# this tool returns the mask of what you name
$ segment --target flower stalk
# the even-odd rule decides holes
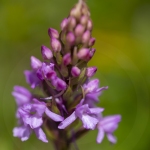
[[[44,62],[33,56],[31,56],[31,66],[32,70],[25,70],[24,74],[27,82],[33,89],[38,88],[43,91],[43,95],[33,94],[25,88],[20,86],[15,86],[12,94],[16,101],[18,108],[17,107],[16,117],[18,120],[18,127],[13,128],[13,135],[20,138],[23,141],[28,140],[31,133],[34,132],[38,139],[46,143],[48,142],[45,132],[48,134],[54,145],[55,150],[69,150],[74,142],[87,133],[88,131],[98,129],[97,143],[101,143],[105,134],[111,143],[116,143],[116,139],[113,135],[113,132],[118,128],[118,124],[121,120],[121,115],[116,115],[103,117],[102,113],[105,109],[96,106],[99,101],[99,97],[103,91],[108,89],[108,86],[99,88],[99,79],[91,79],[97,71],[97,67],[88,67],[88,63],[92,58],[96,50],[91,47],[95,44],[95,39],[92,34],[93,25],[90,16],[90,12],[84,0],[80,0],[71,10],[69,16],[62,21],[60,27],[62,28],[60,33],[56,30],[52,28],[47,29],[50,39],[51,49],[43,45],[41,47],[41,52]],[[79,126],[79,122],[81,122],[82,126]]]

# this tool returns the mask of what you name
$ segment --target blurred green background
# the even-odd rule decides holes
[[[94,24],[93,37],[96,37],[96,43],[94,47],[97,49],[96,53],[89,65],[97,66],[98,70],[96,76],[101,82],[101,86],[108,85],[109,89],[103,93],[100,99],[100,106],[105,108],[104,115],[121,114],[122,116],[122,120],[117,131],[115,133],[118,139],[117,144],[111,145],[105,138],[101,145],[96,144],[97,131],[92,131],[77,142],[80,150],[150,150],[150,126],[149,128],[150,121],[150,100],[149,96],[150,84],[150,0],[106,0],[87,0],[87,2],[91,11],[91,16]],[[48,150],[52,149],[52,143],[45,144],[35,138],[33,134],[28,142],[21,142],[19,139],[12,136],[12,129],[16,124],[15,113],[16,107],[14,99],[11,95],[12,90],[14,85],[23,85],[29,88],[25,81],[23,70],[30,68],[30,56],[33,55],[41,59],[40,51],[40,47],[42,44],[49,46],[49,38],[46,30],[50,27],[56,28],[60,31],[59,25],[62,19],[68,15],[69,11],[78,0],[21,0],[0,0],[0,93],[1,97],[0,112],[0,150]]]

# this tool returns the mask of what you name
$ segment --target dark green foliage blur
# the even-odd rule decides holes
[[[97,131],[91,131],[85,136],[77,142],[77,143],[80,150],[150,150],[150,128],[149,126],[150,122],[149,118],[150,112],[150,97],[149,93],[150,89],[150,2],[147,0],[106,0],[87,0],[87,2],[91,11],[91,16],[94,24],[93,37],[96,37],[96,42],[95,47],[97,50],[89,65],[99,67],[95,77],[99,78],[101,82],[101,86],[109,85],[109,89],[101,94],[99,106],[106,108],[103,115],[122,114],[122,121],[119,125],[118,129],[115,133],[118,139],[117,145],[111,145],[105,138],[102,144],[98,145],[96,142]],[[14,99],[11,95],[12,90],[14,85],[21,85],[30,88],[25,82],[23,71],[26,69],[30,69],[30,56],[33,55],[41,59],[40,48],[43,44],[49,47],[49,38],[46,30],[50,27],[56,28],[60,31],[59,25],[62,19],[67,16],[70,10],[77,1],[78,0],[13,0],[0,0],[0,93],[1,97],[0,112],[0,150],[52,150],[52,143],[45,144],[40,141],[33,134],[29,140],[21,143],[20,139],[12,137],[12,130],[17,124],[15,117],[16,106]]]

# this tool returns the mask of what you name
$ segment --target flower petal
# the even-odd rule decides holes
[[[90,112],[93,114],[98,114],[104,111],[104,108],[99,108],[101,107],[97,108],[90,108]]]
[[[79,104],[76,109],[75,112],[76,116],[80,118],[81,119],[82,119],[82,115],[85,114],[90,113],[90,110],[88,104],[85,104],[80,106],[80,104]]]
[[[103,128],[99,128],[98,131],[97,139],[97,143],[101,143],[104,137],[104,132]]]
[[[75,112],[72,113],[72,114],[59,124],[58,128],[60,129],[64,129],[65,128],[72,123],[72,122],[76,120],[77,116],[76,117]]]
[[[36,135],[38,139],[46,143],[48,143],[48,141],[45,134],[42,129],[43,128],[38,128],[34,129]]]
[[[106,87],[102,87],[96,90],[97,93],[98,91],[101,95],[100,91],[101,93],[103,90],[107,90],[108,88],[108,86],[104,86]]]
[[[32,97],[31,93],[25,88],[21,86],[14,86],[14,92],[13,90],[12,94],[15,98],[17,105],[20,106],[30,102],[30,101]]]
[[[97,79],[93,79],[95,80],[92,80],[86,84],[86,89],[88,92],[89,93],[97,90],[99,86],[99,80]]]
[[[23,127],[15,127],[13,130],[13,136],[16,137],[22,138],[20,139],[23,141],[29,140],[28,139],[31,133],[31,131],[29,127],[21,126]]]
[[[36,74],[36,71],[25,70],[24,73],[26,80],[27,83],[30,84],[31,88],[33,89],[40,84],[41,81],[39,79]]]
[[[42,66],[42,62],[40,60],[33,56],[32,55],[30,59],[31,61],[31,66],[33,70],[36,70]]]
[[[91,129],[94,130],[97,123],[98,123],[98,119],[95,118],[88,115],[82,115],[82,119],[81,119],[83,123],[83,127],[87,129]]]
[[[113,116],[108,116],[103,118],[103,123],[105,124],[111,122],[120,122],[121,120],[121,115],[111,115]]]
[[[41,102],[34,98],[33,100],[34,104],[32,104],[32,110],[35,111],[37,116],[42,117],[44,112],[45,112],[46,106],[47,105],[43,102]]]
[[[43,123],[42,117],[32,116],[28,116],[30,117],[24,117],[23,119],[24,123],[30,125],[31,128],[33,129],[41,126]]]
[[[109,116],[105,117],[100,121],[100,125],[104,127],[102,128],[106,131],[104,132],[111,133],[115,131],[113,130],[116,130],[118,126],[118,124],[121,120],[121,116],[119,115],[112,115],[114,116]]]
[[[28,96],[26,97],[31,97],[32,96],[30,92],[28,92],[30,91],[25,88],[21,86],[14,86],[14,91],[15,91],[22,94]]]
[[[39,127],[43,124],[43,122],[42,117],[39,118],[35,116],[33,117],[31,117],[31,123],[29,124],[32,129]]]
[[[47,107],[45,110],[46,115],[53,120],[57,122],[63,121],[65,119],[63,117],[50,111]]]
[[[111,134],[106,134],[108,139],[111,143],[115,144],[117,141],[116,137]]]
[[[67,87],[66,81],[65,83],[62,79],[61,79],[57,77],[54,77],[51,81],[52,85],[56,88],[57,91],[65,90]]]
[[[12,91],[12,94],[15,98],[16,102],[18,106],[22,106],[22,105],[30,102],[30,98],[25,95],[24,95],[20,93],[18,93],[14,91],[13,93]]]

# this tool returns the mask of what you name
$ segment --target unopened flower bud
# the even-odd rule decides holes
[[[96,67],[88,67],[86,70],[86,75],[87,77],[91,77],[96,73],[97,69]]]
[[[60,41],[55,38],[52,38],[51,41],[51,46],[53,51],[56,52],[60,52],[61,50],[61,45]]]
[[[42,62],[38,59],[33,56],[32,55],[30,59],[31,61],[31,65],[32,69],[36,70],[42,66]]]
[[[73,45],[75,41],[75,37],[73,33],[74,32],[69,32],[66,36],[66,38],[67,44],[72,45]]]
[[[66,82],[65,82],[61,79],[57,77],[54,77],[51,81],[52,85],[56,88],[57,91],[64,90],[65,90],[67,86]]]
[[[64,30],[66,28],[68,21],[68,19],[66,17],[61,23],[61,30]]]
[[[89,45],[90,47],[94,45],[95,41],[95,38],[90,38],[89,43]]]
[[[55,39],[59,38],[59,34],[58,31],[52,28],[50,28],[48,29],[48,33],[51,39],[52,38],[57,38]]]
[[[90,13],[86,5],[85,4],[83,8],[82,6],[82,13],[83,15],[87,15],[90,16]]]
[[[58,75],[56,73],[55,71],[50,71],[46,74],[46,78],[50,80],[51,80]]]
[[[43,59],[48,60],[52,58],[53,56],[53,55],[50,49],[43,45],[42,47],[41,45],[41,51]]]
[[[71,63],[71,57],[70,53],[68,53],[64,55],[63,59],[63,63],[65,66]]]
[[[88,30],[86,31],[85,31],[82,37],[82,42],[83,44],[87,44],[89,41],[91,34],[92,33]]]
[[[80,0],[79,3],[71,10],[70,15],[71,16],[72,16],[78,19],[79,17],[80,19],[81,13],[82,2]]]
[[[71,73],[74,78],[75,77],[79,76],[81,71],[78,67],[74,66],[73,68],[72,66]]]
[[[86,25],[88,21],[88,17],[85,15],[81,17],[80,22],[84,27]]]
[[[92,48],[90,52],[92,53],[90,54],[94,54],[96,50],[95,48]]]
[[[87,61],[89,60],[89,54],[90,52],[88,48],[84,48],[80,49],[77,55],[79,59],[81,59]]]
[[[91,19],[90,21],[89,19],[87,25],[87,30],[90,30],[91,31],[93,26],[92,23]]]
[[[85,15],[90,16],[90,13],[88,8],[85,2],[83,1],[82,9],[81,12],[82,10],[82,15]]]
[[[76,19],[73,17],[69,17],[68,20],[67,28],[70,32],[71,31],[75,28],[76,24]]]
[[[97,49],[92,48],[90,52],[89,53],[89,60],[92,58],[96,50]]]
[[[85,27],[83,25],[79,24],[78,24],[75,29],[75,35],[79,37],[80,36],[84,33]]]

